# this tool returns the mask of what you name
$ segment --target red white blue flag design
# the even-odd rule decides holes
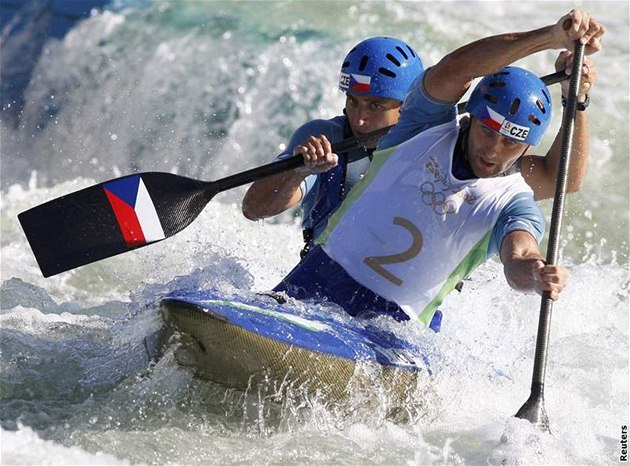
[[[349,91],[360,92],[369,92],[371,88],[371,77],[365,75],[353,74],[341,73],[340,78],[340,87]]]
[[[487,116],[483,116],[479,119],[483,124],[495,131],[509,138],[519,141],[525,141],[529,133],[529,127],[518,125],[508,120],[502,115],[486,106]]]
[[[133,248],[164,239],[165,235],[153,202],[140,175],[136,175],[105,183],[103,186],[120,228],[127,246]]]
[[[487,115],[479,119],[483,124],[497,132],[499,132],[504,121],[505,117],[495,111],[487,106],[486,105]]]

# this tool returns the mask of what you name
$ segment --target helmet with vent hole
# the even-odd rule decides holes
[[[470,115],[495,131],[510,139],[532,145],[539,145],[550,123],[552,112],[552,103],[550,94],[546,86],[536,75],[524,69],[518,67],[508,66],[491,75],[484,77],[473,90],[466,108]]]
[[[339,82],[339,88],[343,91],[359,95],[386,98],[402,102],[416,77],[420,75],[423,70],[423,63],[413,48],[401,40],[389,37],[373,37],[365,40],[356,45],[347,55],[342,64]]]

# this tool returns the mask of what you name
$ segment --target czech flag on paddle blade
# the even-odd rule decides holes
[[[140,175],[136,175],[105,183],[103,186],[120,228],[127,246],[133,248],[164,239],[165,235],[152,200]]]

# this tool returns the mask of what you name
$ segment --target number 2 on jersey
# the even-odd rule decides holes
[[[394,217],[393,223],[406,229],[412,234],[412,243],[408,249],[402,252],[390,255],[374,256],[369,256],[364,259],[364,263],[380,275],[395,285],[400,287],[404,281],[382,266],[405,262],[412,259],[418,255],[422,249],[423,245],[423,238],[419,229],[410,221],[401,217]]]

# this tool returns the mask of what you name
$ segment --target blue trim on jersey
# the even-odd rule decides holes
[[[521,193],[513,198],[503,209],[500,214],[492,234],[488,252],[488,258],[499,254],[502,242],[506,235],[511,232],[519,230],[528,232],[540,243],[544,234],[545,226],[545,221],[544,216],[538,204],[534,201],[532,193]]]

